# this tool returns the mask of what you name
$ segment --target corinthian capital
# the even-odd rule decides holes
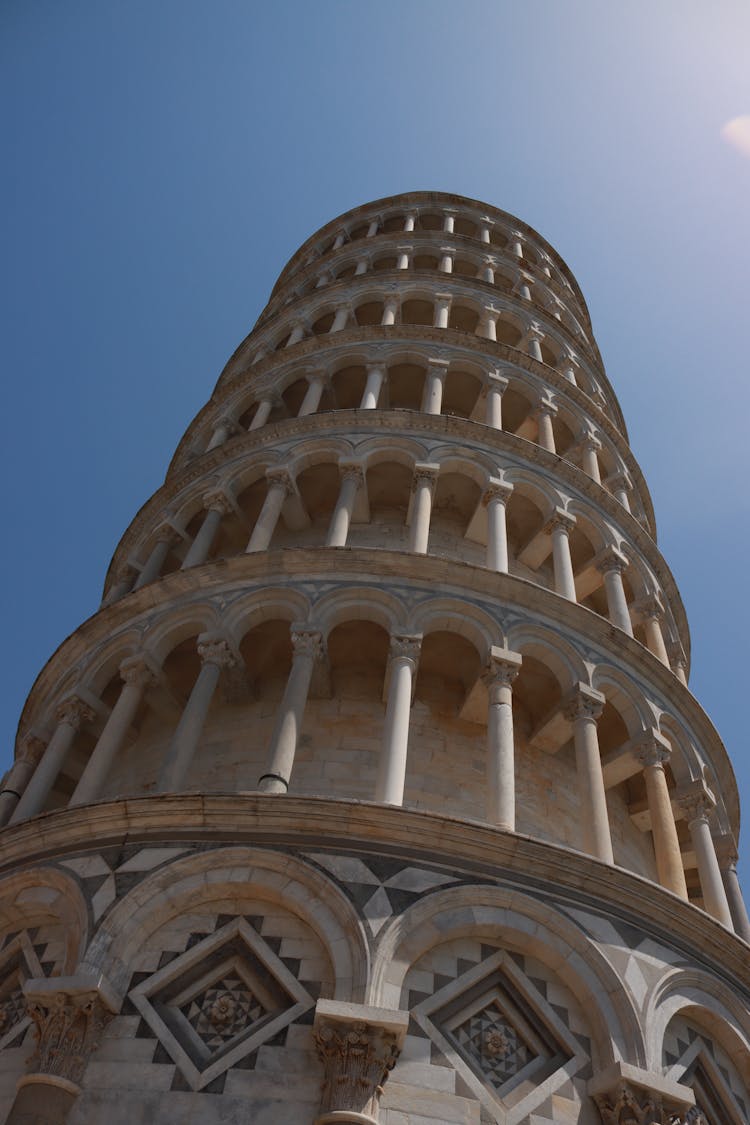
[[[389,658],[393,659],[404,658],[409,660],[415,667],[418,661],[421,649],[422,635],[410,634],[392,634],[390,640]]]
[[[55,712],[58,722],[64,722],[77,730],[82,723],[92,721],[95,716],[94,711],[83,700],[76,696],[72,696],[60,703]]]
[[[308,656],[316,660],[322,657],[324,649],[322,633],[318,630],[298,626],[292,628],[291,635],[292,648],[295,656]]]
[[[353,1004],[319,1001],[316,1010],[314,1033],[316,1048],[324,1068],[319,1115],[315,1125],[338,1120],[352,1120],[375,1123],[384,1086],[398,1059],[407,1024],[404,1013],[380,1010]]]
[[[33,1022],[37,1042],[34,1063],[35,1072],[56,1077],[80,1085],[89,1058],[98,1045],[104,1028],[112,1017],[117,1006],[102,994],[100,987],[88,987],[75,983],[75,978],[58,978],[57,983],[53,980],[29,980],[24,987],[28,1012]]]
[[[236,662],[236,657],[226,639],[218,635],[212,634],[203,634],[198,638],[197,650],[202,663],[214,664],[221,669],[232,667]]]

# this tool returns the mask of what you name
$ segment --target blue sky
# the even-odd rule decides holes
[[[691,686],[727,742],[747,804],[750,799],[750,763],[746,732],[748,601],[748,333],[750,156],[721,137],[727,120],[750,113],[750,6],[740,0],[630,0],[626,5],[589,0],[406,0],[255,3],[230,0],[90,1],[5,0],[0,6],[0,111],[4,141],[0,201],[4,267],[0,300],[5,358],[3,615],[5,657],[0,704],[0,766],[10,761],[18,714],[36,675],[61,640],[96,609],[110,554],[135,511],[160,483],[179,436],[208,395],[226,359],[254,322],[285,259],[319,225],[360,202],[404,190],[439,189],[478,197],[518,215],[544,234],[570,263],[588,300],[599,344],[655,502],[659,543],[684,595],[694,641]],[[750,831],[744,827],[742,876],[750,883]]]

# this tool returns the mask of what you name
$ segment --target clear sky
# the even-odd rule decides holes
[[[275,4],[235,0],[4,0],[0,5],[0,109],[3,137],[0,204],[5,411],[2,583],[5,661],[0,684],[0,767],[10,760],[19,712],[38,671],[64,637],[96,609],[110,555],[135,512],[159,484],[183,429],[208,396],[225,361],[255,320],[284,261],[315,228],[358,203],[404,190],[435,189],[475,196],[520,216],[551,241],[575,272],[591,310],[595,333],[654,499],[659,543],[684,595],[694,643],[691,685],[727,743],[745,799],[742,878],[750,890],[750,759],[748,753],[748,384],[750,128],[725,124],[750,112],[750,6],[743,0],[451,0],[280,0]]]

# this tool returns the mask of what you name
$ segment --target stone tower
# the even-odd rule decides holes
[[[537,232],[502,211],[460,196],[418,192],[381,200],[350,211],[311,237],[286,265],[256,326],[234,354],[176,452],[163,485],[137,514],[114,553],[101,608],[61,645],[37,678],[21,717],[15,763],[3,782],[0,889],[0,1119],[74,1125],[344,1123],[499,1125],[746,1124],[750,1118],[750,933],[734,866],[740,807],[731,765],[718,736],[688,689],[689,633],[678,589],[656,546],[652,504],[595,343],[586,306],[570,270]]]

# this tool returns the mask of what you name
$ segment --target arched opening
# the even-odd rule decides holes
[[[388,372],[387,390],[389,407],[393,409],[401,409],[420,410],[422,401],[425,374],[424,369],[414,364],[402,363],[389,367]]]
[[[395,270],[397,266],[397,258],[395,254],[393,255],[385,255],[374,260],[372,264],[372,269],[375,271],[382,271]]]
[[[290,417],[297,416],[298,412],[306,393],[308,385],[307,380],[303,379],[297,379],[286,388],[282,393],[282,398],[286,408],[287,412]]]
[[[393,550],[406,550],[408,538],[406,519],[411,492],[412,469],[396,461],[379,461],[367,469],[366,479],[370,518],[370,523],[352,526],[350,537],[351,544]]]
[[[477,224],[473,221],[463,216],[457,216],[454,221],[454,233],[466,237],[474,237],[477,230]]]
[[[482,388],[482,384],[477,376],[468,372],[459,370],[449,370],[445,382],[442,403],[442,413],[465,418],[473,417],[478,404]]]
[[[517,347],[522,337],[522,333],[514,323],[506,318],[500,317],[496,323],[496,338],[498,342],[514,347]]]
[[[311,331],[313,335],[318,335],[325,334],[329,332],[334,320],[334,312],[330,311],[324,313],[315,320],[311,327]]]
[[[401,323],[406,324],[432,326],[434,317],[434,311],[432,302],[420,299],[410,299],[403,302],[401,306]]]
[[[468,476],[454,471],[440,472],[434,492],[429,541],[429,553],[445,555],[478,565],[484,565],[485,551],[481,545],[466,539],[465,535],[480,500],[481,490],[478,484]]]
[[[327,460],[305,468],[297,477],[297,488],[303,508],[310,522],[307,528],[287,530],[277,536],[277,546],[288,546],[319,545],[325,541],[332,514],[337,502],[340,490],[340,472],[337,464]]]
[[[479,314],[473,309],[467,306],[454,303],[451,306],[448,325],[450,329],[475,334],[479,319]]]
[[[381,324],[383,316],[383,301],[369,301],[358,306],[355,310],[355,319],[358,326],[376,326]]]
[[[412,263],[414,269],[420,271],[434,271],[438,269],[439,263],[438,257],[425,252],[421,252],[414,255]]]
[[[335,372],[332,377],[332,387],[333,397],[338,409],[357,409],[360,405],[366,383],[367,374],[363,365],[350,365]]]

